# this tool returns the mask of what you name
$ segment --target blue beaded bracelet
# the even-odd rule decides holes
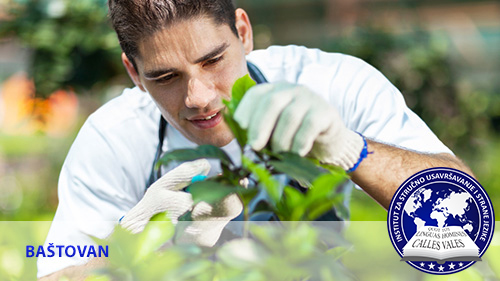
[[[356,164],[350,169],[346,172],[349,173],[354,172],[358,167],[361,163],[363,159],[365,159],[370,152],[368,152],[367,146],[367,142],[365,137],[361,134],[357,132],[362,138],[364,143],[363,149],[362,150],[360,154],[360,157]]]

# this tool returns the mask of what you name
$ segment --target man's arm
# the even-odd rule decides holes
[[[414,174],[422,170],[434,167],[448,167],[457,169],[465,172],[473,176],[472,172],[463,162],[453,155],[445,153],[437,154],[425,154],[411,151],[370,140],[367,140],[369,154],[361,163],[357,169],[351,174],[352,180],[380,204],[385,208],[388,209],[390,202],[398,187],[407,179]]]
[[[253,149],[260,150],[270,143],[274,151],[291,151],[303,156],[307,155],[317,159],[324,163],[339,166],[351,173],[352,179],[382,206],[387,209],[396,190],[405,180],[414,174],[425,169],[435,167],[450,167],[472,174],[470,170],[457,158],[450,153],[421,153],[384,144],[375,141],[367,140],[368,155],[364,160],[359,158],[364,146],[363,136],[346,127],[336,109],[305,87],[284,83],[256,85],[246,93],[235,113],[235,119],[242,128],[248,129],[248,140]],[[357,110],[363,111],[353,117],[365,118],[370,125],[371,135],[384,135],[373,128],[375,122],[383,128],[388,127],[394,137],[401,133],[401,122],[406,122],[405,134],[415,134],[411,129],[426,133],[430,137],[433,133],[413,118],[411,122],[409,113],[401,112],[406,108],[401,99],[397,99],[400,110],[383,118],[379,116],[386,112],[380,109],[376,120],[374,114],[369,114],[362,108]],[[424,138],[416,138],[427,144],[432,144],[427,148],[418,143],[422,151],[446,151],[444,145],[439,146],[439,139],[431,140]],[[385,103],[389,103],[392,92]],[[415,147],[415,137],[412,142]],[[368,130],[364,127],[363,133]]]

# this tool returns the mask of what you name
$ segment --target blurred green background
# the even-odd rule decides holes
[[[264,48],[273,44],[295,44],[354,55],[375,66],[401,90],[409,107],[422,117],[441,140],[469,165],[488,192],[496,210],[500,209],[500,76],[500,1],[402,0],[238,0],[237,5],[246,9],[253,24],[255,48]],[[106,0],[0,0],[0,221],[51,221],[57,206],[57,181],[59,172],[70,146],[85,119],[102,104],[121,93],[124,88],[132,86],[120,62],[120,51],[116,37],[107,20]],[[354,191],[351,202],[351,215],[353,220],[380,221],[386,220],[386,211],[361,191]],[[479,274],[480,269],[467,273],[476,275],[459,280],[498,280],[498,274]],[[386,267],[377,266],[366,278],[386,280]],[[489,251],[492,257],[489,264],[494,270],[500,268],[498,252]],[[1,250],[5,261],[13,257],[5,251],[17,251],[6,243]],[[375,239],[371,245],[388,242],[383,235]],[[351,232],[353,238],[368,232]],[[435,280],[427,275],[416,279]],[[42,243],[44,235],[40,234],[36,241]],[[497,251],[499,243],[497,238],[493,248]],[[393,252],[380,250],[388,255]],[[42,232],[49,230],[46,224]]]
[[[500,209],[500,144],[500,51],[500,3],[496,1],[463,1],[331,0],[238,0],[237,5],[246,9],[253,23],[256,48],[264,48],[273,44],[296,44],[349,54],[362,58],[385,74],[402,92],[409,107],[422,117],[443,142],[470,166],[490,195],[496,209]],[[57,178],[66,154],[79,128],[90,113],[126,88],[132,85],[121,64],[118,42],[107,20],[106,0],[0,0],[0,220],[51,220],[57,205]],[[386,212],[361,191],[354,191],[352,203],[352,220],[385,220]]]

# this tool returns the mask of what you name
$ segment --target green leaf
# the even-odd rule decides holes
[[[237,190],[238,195],[239,195],[242,202],[245,207],[248,206],[248,205],[252,199],[256,196],[259,191],[259,189],[255,188],[248,188],[238,187]]]
[[[237,79],[232,88],[232,94],[231,99],[227,105],[228,111],[231,116],[233,115],[246,92],[252,87],[256,85],[256,82],[252,80],[252,79],[248,74],[238,79]]]
[[[293,250],[295,256],[294,258],[307,260],[314,254],[315,246],[317,243],[318,234],[316,229],[309,223],[300,222],[297,224],[290,224],[290,226],[287,231],[290,231],[282,236],[282,245],[288,250]]]
[[[153,216],[150,220],[150,222],[171,222],[171,221],[166,212],[162,212],[164,213],[159,213]],[[172,224],[169,225],[173,226]]]
[[[310,159],[317,162],[318,163],[314,162],[314,163],[319,166],[333,174],[336,174],[341,175],[346,178],[350,178],[349,177],[347,174],[341,167],[332,165],[319,163],[319,161],[314,159]]]
[[[304,204],[309,211],[307,220],[314,220],[326,213],[331,209],[334,208],[337,215],[341,218],[347,219],[349,216],[348,210],[344,206],[343,201],[344,197],[342,193],[337,192],[336,189],[346,179],[345,175],[335,174],[326,174],[317,178],[313,183],[312,187],[307,191],[305,201],[304,199]]]
[[[217,252],[217,256],[221,261],[221,262],[229,267],[247,270],[264,265],[266,260],[270,253],[266,249],[260,245],[255,241],[245,238],[235,239],[224,244]]]
[[[176,246],[171,245],[167,248],[163,248],[151,255],[149,259],[145,260],[138,264],[140,265],[133,270],[135,278],[128,280],[179,280],[172,278],[167,279],[166,277],[176,273],[176,270],[184,264],[186,264],[189,257],[189,255],[179,251],[179,246],[175,245]],[[192,245],[193,248],[197,246]],[[118,279],[121,280],[126,280],[124,279]]]
[[[213,265],[211,261],[200,258],[187,262],[186,262],[174,271],[171,277],[164,280],[213,280]]]
[[[326,200],[320,203],[317,203],[311,206],[308,213],[307,220],[313,221],[320,217],[324,214],[326,213],[333,208],[336,204],[336,202],[331,200]]]
[[[263,186],[269,195],[271,199],[275,205],[280,200],[282,191],[279,182],[275,180],[272,176],[270,172],[263,167],[255,163],[247,157],[242,154],[242,166],[252,172],[256,176],[260,183],[259,186]]]
[[[337,202],[339,202],[340,203],[335,205],[335,210],[338,217],[341,218],[348,220],[350,216],[350,213],[348,209],[343,203],[344,196],[342,194],[338,194],[339,198]]]
[[[138,245],[137,236],[133,234],[119,225],[116,225],[113,232],[110,237],[105,240],[90,236],[98,245],[109,245],[109,251],[114,254],[109,256],[109,260],[111,264],[121,267],[130,268],[134,266],[134,258],[138,249]]]
[[[307,200],[311,202],[315,200],[320,199],[327,197],[332,197],[335,193],[337,187],[348,178],[344,175],[336,174],[323,174],[316,178],[312,184],[310,189],[307,192]]]
[[[267,225],[249,224],[250,232],[257,242],[266,248],[269,252],[278,252],[281,246],[280,243],[276,243],[276,238],[282,238],[283,236],[280,237],[279,228],[273,227],[273,224]],[[282,232],[281,235],[285,235]]]
[[[328,197],[320,199],[313,201],[307,201],[306,204],[309,211],[308,215],[307,220],[314,220],[326,213],[333,208],[336,214],[339,218],[348,219],[349,217],[349,212],[347,208],[343,205],[344,198],[343,194],[339,193],[335,193],[332,197]]]
[[[213,204],[218,202],[228,195],[235,192],[236,188],[233,186],[223,184],[215,181],[210,180],[206,180],[198,182],[192,183],[189,187],[190,192],[192,196],[195,205],[200,202],[203,201],[209,204]]]
[[[231,130],[234,136],[237,140],[242,150],[244,148],[247,142],[247,130],[242,129],[238,123],[232,118],[236,110],[244,95],[252,86],[256,85],[255,81],[252,80],[249,75],[245,75],[237,80],[236,81],[232,88],[232,95],[230,101],[224,100],[223,101],[227,108],[228,109],[224,116],[225,121]]]
[[[192,213],[191,211],[187,211],[187,212],[180,216],[178,219],[179,223],[181,221],[193,221],[192,217]]]
[[[242,150],[245,146],[247,142],[247,130],[241,128],[239,124],[233,119],[232,115],[224,113],[224,117],[225,121],[228,126],[232,132]],[[224,102],[227,106],[229,102],[225,101]]]
[[[112,281],[111,277],[107,276],[99,275],[90,275],[90,276],[85,278],[85,281]]]
[[[233,164],[232,160],[229,157],[223,150],[215,146],[211,145],[201,145],[196,148],[192,149],[181,149],[172,151],[167,153],[158,160],[158,165],[165,165],[173,161],[177,161],[181,162],[190,161],[196,160],[201,158],[218,159],[222,162],[221,163],[228,166]]]
[[[341,246],[335,247],[326,251],[325,253],[328,255],[332,256],[335,260],[339,260],[341,258],[345,255],[354,250],[354,246],[352,245],[348,246]]]
[[[263,212],[272,211],[274,210],[274,209],[267,200],[263,199],[256,204],[254,208],[253,213],[265,211]]]
[[[325,251],[334,247],[341,246],[347,247],[353,244],[347,240],[344,234],[345,226],[344,222],[339,221],[337,222],[332,222],[324,224],[323,223],[317,224],[313,224],[315,228],[318,232],[320,244],[322,244],[321,248]]]
[[[281,200],[277,206],[279,216],[281,220],[286,221],[297,221],[302,219],[306,210],[304,204],[305,199],[305,195],[295,188],[290,186],[285,186],[284,190],[284,194]]]
[[[154,216],[146,226],[143,232],[139,233],[137,238],[138,240],[137,254],[134,261],[139,261],[143,260],[157,250],[169,240],[173,237],[175,230],[174,226],[168,218],[166,213],[161,213]]]
[[[319,168],[311,161],[307,158],[305,158],[293,153],[286,152],[278,154],[279,160],[269,161],[269,164],[273,166],[276,170],[282,173],[286,174],[291,177],[305,187],[310,187],[312,182],[320,175],[325,173]]]

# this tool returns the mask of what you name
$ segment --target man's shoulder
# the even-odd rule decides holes
[[[304,46],[294,45],[287,45],[283,46],[273,45],[265,49],[253,50],[247,57],[247,59],[252,62],[254,61],[277,67],[281,67],[292,64],[301,63],[301,64],[308,63],[322,63],[326,57],[329,64],[333,62],[355,64],[366,65],[367,63],[356,57],[347,54],[336,52],[326,51],[316,48],[309,48]]]
[[[88,117],[87,123],[98,129],[107,131],[113,128],[125,127],[130,126],[131,123],[138,123],[135,121],[141,121],[142,125],[145,122],[156,122],[160,115],[159,111],[148,93],[142,92],[139,88],[136,87],[132,88],[127,88],[118,96],[108,101]]]
[[[142,92],[138,88],[125,89],[121,95],[107,102],[90,116],[80,130],[66,158],[61,174],[61,178],[69,179],[59,183],[59,189],[69,193],[90,190],[99,196],[111,193],[123,200],[140,199],[154,155],[157,144],[158,123],[160,118],[160,114],[156,106],[147,93]],[[119,189],[130,193],[123,196],[114,192]],[[120,176],[124,171],[127,177]]]
[[[360,74],[360,69],[373,70],[371,66],[363,60],[350,55],[334,52],[328,52],[315,48],[308,48],[303,46],[291,45],[285,46],[271,46],[265,49],[255,50],[247,56],[247,60],[257,65],[268,79],[270,81],[286,80],[293,83],[312,80],[308,78],[317,77],[311,81],[321,81],[328,82],[324,80],[319,80],[317,75],[326,75],[330,76],[320,78],[333,78],[337,71],[341,70],[345,75],[355,76]]]

